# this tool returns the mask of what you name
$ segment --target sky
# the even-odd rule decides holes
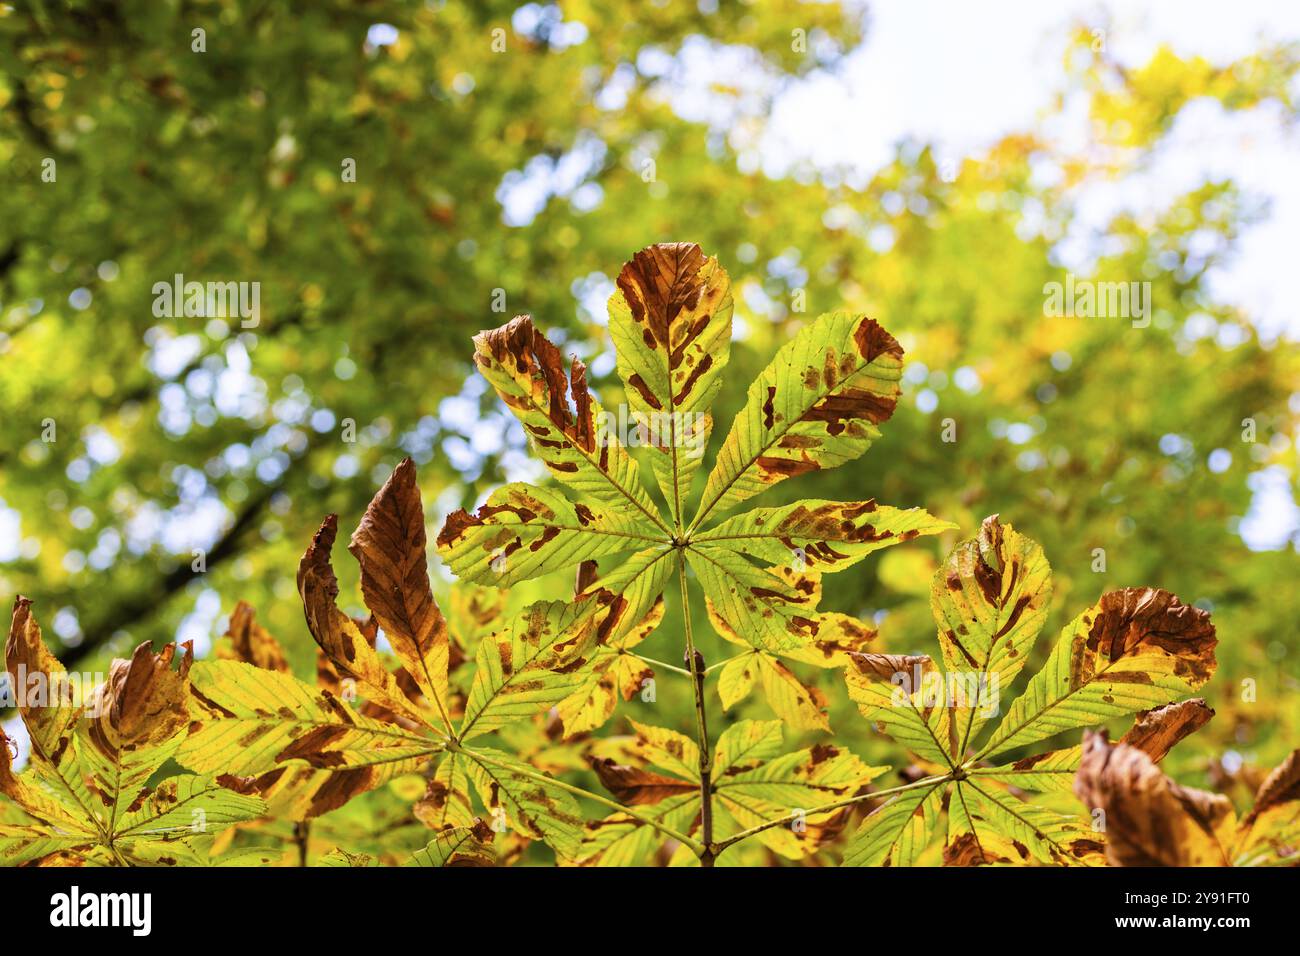
[[[1163,42],[1182,55],[1201,55],[1219,64],[1249,54],[1268,41],[1300,41],[1300,4],[1289,0],[1234,0],[1230,5],[1206,0],[1148,0],[1100,5],[1093,2],[1002,0],[973,4],[919,0],[882,0],[869,5],[867,38],[834,72],[797,82],[777,96],[771,124],[758,146],[764,168],[775,173],[796,160],[810,160],[823,167],[847,164],[868,175],[891,160],[894,143],[912,137],[933,143],[940,158],[974,156],[1009,132],[1042,127],[1067,137],[1081,132],[1048,112],[1062,76],[1062,53],[1073,23],[1106,24],[1107,52],[1127,66],[1141,66]],[[1274,109],[1264,108],[1235,116],[1195,103],[1183,113],[1148,175],[1096,190],[1081,201],[1082,228],[1097,228],[1121,209],[1156,208],[1211,177],[1231,176],[1245,191],[1270,203],[1270,217],[1244,234],[1236,260],[1211,277],[1211,290],[1224,300],[1240,306],[1267,338],[1281,333],[1300,341],[1300,310],[1287,287],[1300,243],[1300,130],[1283,130]]]
[[[893,159],[896,143],[911,139],[931,144],[940,162],[976,157],[1008,133],[1027,129],[1078,146],[1088,134],[1081,116],[1054,114],[1053,100],[1062,80],[1063,51],[1075,23],[1105,28],[1106,52],[1125,66],[1143,66],[1162,43],[1184,56],[1200,55],[1215,63],[1228,63],[1273,42],[1300,42],[1300,1],[1144,0],[1111,3],[998,0],[976,4],[920,0],[879,0],[870,5],[866,40],[834,68],[791,83],[776,94],[770,120],[742,160],[779,176],[807,161],[822,169],[849,170],[862,183]],[[1290,287],[1300,245],[1300,130],[1286,128],[1275,104],[1231,115],[1216,103],[1194,102],[1183,109],[1148,169],[1115,182],[1090,185],[1078,198],[1078,223],[1057,251],[1068,268],[1087,271],[1091,237],[1104,236],[1105,224],[1124,211],[1157,210],[1208,180],[1230,178],[1251,198],[1265,204],[1267,216],[1241,233],[1234,256],[1207,274],[1207,287],[1216,300],[1238,306],[1264,339],[1300,341],[1300,307]],[[1251,549],[1283,548],[1300,524],[1300,514],[1285,470],[1274,466],[1251,475],[1252,505],[1238,529]],[[733,63],[708,65],[702,57],[696,68],[704,82],[734,73]],[[698,97],[686,93],[675,100],[684,113]],[[1292,403],[1300,404],[1299,382]],[[708,107],[696,107],[702,120]]]

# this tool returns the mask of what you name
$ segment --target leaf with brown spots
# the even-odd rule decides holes
[[[785,657],[800,664],[826,669],[837,668],[849,663],[853,654],[865,652],[876,633],[873,628],[847,615],[815,610],[822,594],[820,573],[796,570],[786,567],[771,570],[783,583],[806,599],[811,638],[807,643],[770,652],[754,648],[752,653],[737,656],[721,668],[718,687],[724,709],[729,709],[759,686],[773,711],[793,729],[830,731],[826,696],[818,687],[809,685],[778,657]],[[710,621],[718,634],[732,644],[753,648],[752,642],[744,639],[719,613],[710,597],[705,601]]]
[[[837,832],[844,815],[838,810],[812,813],[810,809],[866,792],[867,784],[887,769],[869,766],[840,747],[823,744],[784,755],[782,721],[741,721],[731,725],[719,737],[713,753],[716,833],[721,840],[750,827],[803,810],[799,827],[774,827],[760,832],[756,838],[773,852],[790,859],[801,859],[815,852]],[[624,749],[622,763],[605,757],[594,764],[603,784],[623,803],[649,812],[655,820],[675,828],[698,828],[700,809],[698,752],[693,741],[674,731],[633,723],[638,736]],[[586,865],[641,865],[663,840],[656,831],[628,815],[618,813],[588,824],[579,860]]]
[[[552,571],[563,570],[587,560],[642,549],[660,540],[643,534],[638,521],[623,508],[612,508],[571,502],[556,490],[515,483],[499,487],[473,515],[461,510],[450,514],[437,542],[440,555],[461,581],[505,587]]]
[[[681,527],[685,497],[702,460],[712,425],[710,409],[722,382],[721,373],[729,359],[732,306],[729,278],[714,257],[707,257],[695,243],[662,243],[642,249],[622,268],[609,301],[609,331],[616,348],[618,370],[624,384],[626,399],[637,424],[644,427],[645,444],[654,450],[652,465],[675,527]]]
[[[819,744],[813,747],[767,759],[747,769],[732,767],[718,774],[716,791],[721,809],[742,829],[803,810],[799,827],[777,827],[762,831],[757,837],[767,848],[788,859],[801,859],[828,838],[836,835],[845,815],[844,810],[810,814],[810,809],[866,793],[870,782],[885,772],[888,768],[868,766],[841,746]],[[723,737],[749,722],[742,722],[728,729]]]
[[[977,537],[959,544],[935,575],[931,590],[931,603],[946,672],[972,676],[985,688],[987,697],[995,697],[1010,686],[1022,667],[1045,621],[1052,593],[1051,570],[1040,546],[994,516],[983,520]],[[984,698],[975,693],[970,700],[956,702],[954,710],[959,742],[953,756],[960,756],[984,722],[998,711],[982,704]]]
[[[1095,725],[1108,718],[1166,704],[1203,686],[1215,672],[1215,629],[1207,612],[1181,603],[1175,595],[1159,589],[1129,588],[1104,594],[1098,603],[1067,625],[1044,667],[1032,678],[983,749],[981,756],[991,756],[1068,730]]]
[[[828,573],[849,568],[873,552],[926,535],[932,535],[955,529],[957,525],[935,518],[920,508],[902,509],[878,505],[874,501],[842,502],[811,499],[773,508],[758,508],[731,518],[693,537],[693,541],[729,549],[774,565],[796,565],[814,572]]]
[[[939,813],[948,816],[943,861],[948,865],[1016,864],[1097,865],[1103,862],[1104,834],[1092,831],[1091,821],[1061,810],[1059,795],[1070,791],[1085,751],[1080,745],[1024,756],[994,767],[989,758],[1076,728],[1093,726],[1111,718],[1143,710],[1126,738],[1132,752],[1156,761],[1213,715],[1202,699],[1168,703],[1204,684],[1214,671],[1214,628],[1205,612],[1185,606],[1168,592],[1142,588],[1111,592],[1066,628],[1044,666],[1004,712],[1001,699],[1026,660],[1046,614],[1051,582],[1047,563],[1039,546],[993,516],[984,520],[979,535],[959,545],[934,577],[931,603],[945,667],[922,655],[853,654],[844,672],[850,695],[864,715],[922,759],[921,777],[873,812],[852,838],[844,856],[846,865],[911,864],[920,859],[937,829]],[[1002,713],[1002,721],[989,733],[980,734],[981,726]]]
[[[756,650],[732,659],[723,668],[719,678],[719,690],[724,709],[729,709],[746,696],[756,683],[762,688],[765,698],[775,714],[791,729],[830,731],[826,696],[816,687],[807,685],[775,656]]]
[[[929,762],[951,767],[951,753],[956,730],[946,696],[942,694],[944,676],[929,656],[861,653],[853,655],[844,672],[849,695],[865,718],[875,723],[880,730]]]
[[[461,826],[444,829],[427,845],[413,854],[406,866],[417,867],[492,867],[498,864],[492,845],[493,833],[488,825],[481,823],[471,826]]]
[[[494,830],[511,829],[533,839],[543,839],[564,861],[577,856],[581,842],[583,822],[577,802],[571,794],[550,782],[527,764],[499,751],[486,748],[464,752],[468,760],[468,774],[482,803],[486,807]]]
[[[485,639],[478,648],[474,681],[469,692],[458,738],[464,742],[514,721],[525,719],[562,701],[581,685],[587,656],[595,646],[601,617],[599,602],[594,600],[583,603],[541,602],[529,606],[500,633]]]
[[[870,813],[846,846],[842,865],[855,867],[876,866],[914,866],[932,840],[940,819],[945,788],[940,782],[894,795]]]
[[[262,796],[277,815],[296,820],[308,819],[340,807],[352,797],[374,788],[403,773],[415,772],[427,757],[442,750],[442,738],[419,725],[406,726],[366,717],[328,690],[318,690],[289,675],[231,660],[198,664],[193,674],[194,720],[176,759],[196,772],[222,776],[231,787]]]
[[[981,779],[972,776],[953,784],[949,794],[948,827],[944,858],[946,865],[976,865],[1007,862],[1021,864],[1042,863],[1079,866],[1102,865],[1101,838],[1085,819],[1024,800]]]
[[[560,351],[537,329],[526,314],[495,330],[483,331],[474,338],[477,367],[522,424],[535,452],[556,478],[571,487],[583,500],[598,502],[611,509],[626,509],[647,533],[666,530],[640,480],[638,467],[618,435],[617,416],[609,419],[587,387],[585,366],[574,357],[567,374]]]
[[[618,699],[629,701],[642,692],[655,675],[652,667],[630,652],[657,627],[663,618],[664,604],[660,598],[636,627],[596,647],[591,655],[589,665],[582,671],[582,681],[574,691],[557,705],[557,713],[563,725],[566,739],[589,732],[605,724],[614,712]]]
[[[750,646],[773,652],[784,652],[807,646],[816,639],[818,631],[815,603],[808,592],[790,584],[780,576],[753,564],[736,552],[713,544],[700,544],[687,549],[686,559],[701,584],[713,613],[734,633],[743,637]]]
[[[722,514],[761,491],[789,477],[836,466],[861,456],[880,434],[878,426],[892,416],[899,396],[903,351],[895,339],[870,317],[846,312],[826,313],[804,327],[779,352],[749,389],[746,405],[736,418],[720,450],[691,529],[699,529],[713,513]]]

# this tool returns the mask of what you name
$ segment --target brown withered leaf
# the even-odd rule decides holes
[[[595,758],[590,763],[603,785],[622,803],[629,806],[654,804],[676,794],[695,792],[698,788],[698,783],[674,778],[636,767],[618,764],[612,758]]]
[[[287,673],[290,669],[283,649],[275,637],[257,622],[254,609],[246,601],[239,601],[230,616],[225,636],[229,643],[218,643],[215,654],[218,659],[244,661],[260,668]]]
[[[1124,744],[1110,745],[1103,731],[1086,733],[1082,758],[1075,784],[1075,792],[1088,807],[1103,813],[1107,861],[1114,866],[1231,866],[1237,819],[1231,803],[1226,797],[1180,786],[1163,774],[1145,752]]]
[[[1120,743],[1142,750],[1155,762],[1160,762],[1177,743],[1206,724],[1215,714],[1203,698],[1193,698],[1187,700],[1140,712],[1135,718],[1134,726],[1121,738]]]
[[[16,692],[18,708],[29,731],[35,750],[57,764],[67,743],[69,733],[78,716],[77,705],[82,704],[63,666],[45,647],[39,625],[31,613],[31,601],[20,596],[15,601],[10,629],[5,648],[5,662],[11,686]],[[81,688],[83,697],[91,688]]]
[[[446,621],[434,600],[428,576],[423,508],[413,461],[409,458],[403,460],[373,499],[351,539],[349,549],[360,565],[362,591],[369,610],[382,628],[403,667],[434,706],[449,733],[452,727],[448,702],[448,679],[449,639]]]
[[[436,726],[436,718],[415,703],[400,688],[397,681],[356,623],[337,607],[338,585],[329,557],[337,534],[337,515],[330,515],[325,520],[299,564],[297,581],[309,630],[334,667],[342,677],[356,680],[368,697],[394,713],[423,725]]]

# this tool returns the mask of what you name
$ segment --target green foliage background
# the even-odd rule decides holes
[[[1141,70],[1122,70],[1078,31],[1060,71],[1059,94],[1087,97],[1097,141],[1073,155],[1024,129],[943,178],[925,142],[904,143],[869,183],[835,171],[773,179],[737,165],[755,130],[688,122],[666,101],[675,79],[646,54],[707,42],[734,47],[778,83],[828,66],[862,39],[862,10],[781,0],[700,11],[692,4],[567,3],[542,9],[531,34],[512,28],[516,3],[20,2],[0,7],[0,498],[22,518],[17,557],[0,564],[0,593],[30,595],[70,670],[100,670],[143,638],[162,645],[183,627],[215,637],[236,599],[249,600],[307,677],[313,653],[292,580],[298,557],[326,512],[350,529],[391,467],[407,453],[419,463],[430,528],[526,464],[522,435],[473,375],[471,334],[525,311],[588,362],[607,408],[621,400],[601,316],[588,309],[632,252],[654,241],[696,240],[732,274],[742,327],[719,403],[715,447],[754,376],[806,316],[791,309],[798,289],[811,316],[839,306],[875,315],[908,349],[904,402],[861,463],[785,483],[764,505],[810,496],[922,506],[971,533],[992,512],[1043,544],[1057,581],[1048,635],[1107,588],[1158,585],[1214,611],[1221,667],[1206,695],[1219,716],[1165,763],[1175,777],[1242,796],[1300,740],[1297,548],[1252,553],[1236,532],[1254,472],[1277,465],[1295,488],[1300,355],[1291,341],[1261,342],[1247,317],[1211,297],[1203,279],[1257,213],[1232,181],[1208,183],[1176,200],[1153,221],[1114,220],[1094,278],[1151,281],[1155,320],[1143,330],[1124,321],[1044,318],[1043,283],[1063,278],[1051,248],[1076,219],[1073,188],[1144,168],[1187,102],[1207,96],[1236,111],[1273,100],[1291,124],[1299,50],[1273,46],[1225,69],[1162,50]],[[824,607],[876,618],[889,651],[934,651],[926,588],[954,536],[916,542],[829,580]],[[152,315],[154,282],[185,278],[261,282],[260,327]],[[856,715],[836,678],[825,675],[836,737],[870,762],[888,762],[891,751]],[[631,704],[629,714],[689,732],[691,687],[663,674],[656,705]],[[401,844],[403,803],[384,790],[343,811],[357,834],[390,826]],[[549,184],[545,205],[529,222],[508,224],[500,197],[524,170]],[[641,650],[677,664],[681,612],[670,602],[666,624]],[[1235,348],[1187,332],[1193,314],[1242,331]],[[726,654],[697,607],[700,646],[710,662]],[[366,30],[378,21],[398,28],[394,45],[366,46]],[[570,585],[569,581],[517,587],[512,605]],[[344,602],[359,605],[353,564],[340,560]],[[1206,456],[1217,447],[1231,452],[1231,467],[1212,474]],[[466,404],[504,443],[476,438]],[[570,45],[559,18],[586,25],[586,39]],[[729,716],[771,717],[758,696]],[[1198,255],[1191,236],[1221,236],[1216,253]],[[885,224],[894,244],[876,252],[867,235]],[[207,573],[191,573],[191,546],[207,550]],[[551,766],[582,769],[575,756],[553,749]],[[1041,231],[1021,228],[1029,206],[1043,212]],[[1043,163],[1062,171],[1051,186],[1032,174]],[[340,182],[343,159],[356,159],[357,182]],[[792,30],[807,31],[809,53],[792,51]],[[193,28],[206,29],[207,52],[191,52]],[[57,183],[41,181],[43,159],[57,161]],[[356,421],[357,443],[340,440],[343,419]],[[506,30],[506,52],[492,51],[492,29]],[[491,310],[495,289],[505,290],[507,315]],[[1174,455],[1160,449],[1168,434],[1185,439]],[[45,419],[57,423],[57,442],[41,441]],[[1095,548],[1105,548],[1106,572],[1092,571]],[[623,89],[626,101],[611,107],[605,87]],[[1256,421],[1255,443],[1241,440],[1246,418]],[[958,440],[940,440],[949,417]]]

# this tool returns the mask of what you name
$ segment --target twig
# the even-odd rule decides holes
[[[712,838],[712,784],[711,779],[712,757],[708,736],[704,694],[705,662],[694,645],[684,554],[680,549],[678,555],[678,567],[687,658],[693,683],[696,712],[701,804],[701,831],[703,850],[697,851],[703,867],[712,867],[716,856]]]

